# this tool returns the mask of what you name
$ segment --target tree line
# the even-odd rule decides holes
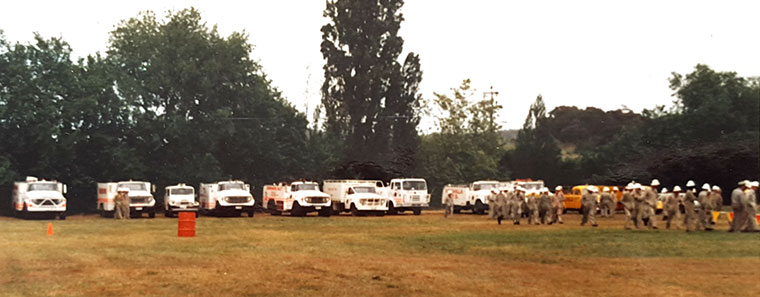
[[[398,176],[421,176],[427,178],[436,198],[444,184],[469,182],[478,179],[542,178],[549,183],[622,182],[656,176],[668,182],[688,178],[726,181],[758,175],[758,80],[712,70],[700,64],[690,75],[674,74],[670,84],[679,99],[672,107],[659,106],[639,114],[628,111],[604,111],[563,106],[546,113],[542,98],[538,97],[515,141],[505,139],[492,115],[502,108],[496,101],[470,99],[474,92],[468,79],[449,93],[436,93],[434,98],[423,98],[418,89],[423,76],[420,56],[411,51],[401,60],[404,41],[397,33],[403,21],[402,0],[328,0],[324,13],[328,21],[321,29],[323,39],[320,48],[325,61],[321,104],[311,122],[280,94],[252,56],[253,47],[245,33],[236,32],[224,37],[202,20],[200,13],[192,8],[169,13],[162,19],[150,11],[120,22],[110,34],[106,52],[73,59],[71,47],[61,38],[46,38],[37,34],[32,44],[11,43],[0,33],[0,168],[0,203],[8,206],[13,183],[27,175],[57,179],[69,185],[69,209],[74,212],[91,211],[95,206],[95,183],[123,179],[147,180],[161,186],[182,182],[193,184],[232,178],[245,180],[258,189],[262,184],[296,179],[355,178],[389,179]],[[437,131],[423,136],[417,127],[423,115],[435,116]]]

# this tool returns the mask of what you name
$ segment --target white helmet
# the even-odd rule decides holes
[[[748,180],[743,180],[739,182],[738,185],[750,186],[750,183],[752,183]]]
[[[560,191],[564,188],[560,185],[555,187],[555,191]]]
[[[702,187],[703,190],[707,190],[709,191],[711,189],[709,184],[708,183],[704,183]]]
[[[603,192],[609,192],[610,191],[609,187],[604,187],[603,190]]]
[[[612,190],[615,191],[619,191],[619,188],[616,186],[614,186]]]
[[[659,180],[657,179],[653,179],[650,184],[652,186],[659,186],[660,184]]]
[[[721,191],[721,188],[719,186],[715,185],[713,185],[712,190],[715,191]]]
[[[752,181],[750,184],[751,187],[756,187],[760,186],[760,182],[758,181]]]
[[[668,193],[668,190],[665,186],[663,189],[662,187],[661,193]]]
[[[686,184],[687,189],[688,188],[692,188],[697,186],[696,185],[694,181],[693,180],[689,180]]]
[[[673,192],[680,192],[683,190],[680,188],[681,187],[676,185],[673,189]]]

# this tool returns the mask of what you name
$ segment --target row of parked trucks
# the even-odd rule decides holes
[[[386,185],[380,180],[324,180],[321,191],[318,183],[309,181],[296,181],[286,184],[277,184],[265,185],[262,190],[262,209],[273,215],[281,215],[286,212],[292,216],[303,216],[310,212],[317,212],[319,216],[328,216],[348,212],[356,216],[394,214],[406,211],[419,215],[423,208],[429,207],[430,197],[425,180],[418,178],[398,178]],[[163,205],[158,205],[153,195],[156,187],[147,181],[128,181],[97,183],[97,209],[103,217],[112,217],[115,210],[115,198],[119,189],[129,189],[128,195],[130,215],[136,218],[146,214],[152,219],[157,212],[163,211],[165,216],[170,217],[174,216],[179,212],[193,212],[206,215],[229,215],[238,216],[245,214],[252,218],[257,207],[250,185],[238,180],[222,181],[214,183],[201,183],[196,194],[195,188],[182,183],[165,187]],[[63,196],[66,192],[66,186],[59,182],[40,180],[29,176],[26,181],[14,183],[13,207],[20,216],[26,216],[30,213],[51,214],[65,220],[66,200]]]
[[[543,180],[536,180],[526,179],[504,182],[505,181],[486,180],[476,181],[469,184],[459,184],[461,185],[448,184],[443,188],[441,201],[443,201],[448,192],[451,191],[453,195],[454,213],[459,213],[463,210],[469,210],[477,214],[485,214],[488,210],[488,197],[493,189],[500,190],[504,189],[511,190],[518,186],[523,187],[526,191],[526,195],[532,195],[537,194],[544,185]]]

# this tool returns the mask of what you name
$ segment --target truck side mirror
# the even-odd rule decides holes
[[[154,183],[152,186],[152,192],[155,193],[156,191],[156,187]]]
[[[67,185],[64,184],[63,187],[63,194],[66,194],[67,192]]]

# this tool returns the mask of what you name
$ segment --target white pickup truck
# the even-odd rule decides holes
[[[323,189],[330,197],[332,205],[333,214],[338,214],[342,212],[350,212],[355,216],[361,216],[367,214],[373,214],[379,216],[383,216],[388,209],[387,199],[378,194],[376,186],[376,181],[366,180],[325,180],[323,184]]]
[[[268,212],[273,215],[280,215],[284,212],[290,212],[291,216],[304,216],[310,212],[317,212],[319,216],[328,217],[331,215],[331,203],[329,195],[319,190],[319,186],[316,182],[306,181],[295,181],[287,185],[278,184],[266,185],[263,187],[262,200]]]
[[[250,217],[254,217],[254,211],[255,201],[253,196],[250,191],[250,185],[238,180],[234,181],[222,181],[215,183],[202,183],[199,190],[200,210],[203,214],[213,214],[218,215],[229,214],[238,216],[245,212]]]
[[[484,180],[480,181],[476,181],[467,185],[447,185],[443,188],[441,200],[442,202],[450,189],[454,195],[454,212],[458,213],[462,210],[472,210],[473,213],[478,214],[483,214],[489,209],[487,196],[491,195],[491,190],[494,189],[499,190],[506,185],[502,182],[490,180]]]
[[[114,199],[117,194],[117,188],[129,188],[129,194],[130,216],[135,216],[140,217],[143,213],[147,212],[150,218],[154,218],[156,210],[156,202],[152,194],[156,189],[149,182],[131,181],[127,181],[98,183],[97,208],[104,217],[108,216],[112,217],[114,213],[115,207]]]
[[[414,215],[420,215],[422,208],[429,208],[430,198],[427,187],[426,180],[421,178],[397,178],[391,180],[388,187],[377,188],[382,197],[388,198],[388,214],[392,215],[399,212],[412,211]]]
[[[32,214],[52,216],[56,216],[61,220],[65,220],[66,216],[67,200],[63,195],[67,192],[66,185],[56,181],[50,181],[40,180],[35,177],[29,176],[24,182],[14,182],[12,206],[17,216],[24,218],[31,217]]]
[[[196,201],[194,188],[183,183],[165,187],[164,198],[164,215],[167,217],[173,217],[178,212],[195,212],[196,218],[198,215],[198,209],[199,203]]]

